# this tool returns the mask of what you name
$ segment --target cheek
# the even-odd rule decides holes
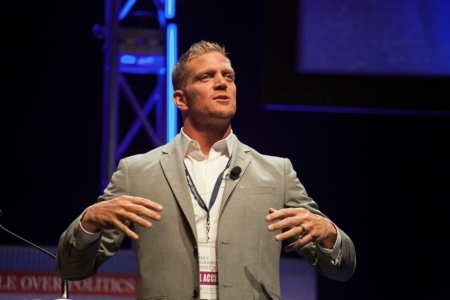
[[[236,96],[237,89],[235,85],[233,84],[234,85],[230,86],[230,90],[233,95]]]
[[[206,95],[208,93],[205,90],[201,89],[191,89],[187,94],[189,98],[197,100],[197,101]]]

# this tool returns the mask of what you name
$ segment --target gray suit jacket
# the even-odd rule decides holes
[[[288,159],[265,156],[235,139],[231,167],[240,166],[242,170],[239,179],[226,181],[219,220],[217,240],[218,246],[219,293],[221,300],[238,299],[280,299],[279,264],[281,245],[273,239],[277,232],[268,232],[265,218],[269,208],[302,207],[323,216],[312,199],[308,197]],[[138,299],[192,299],[199,287],[199,268],[196,227],[192,202],[182,163],[183,157],[177,136],[172,142],[147,153],[126,158],[120,161],[118,169],[99,201],[108,200],[125,194],[149,199],[161,204],[165,208],[161,213],[161,221],[155,222],[151,229],[130,225],[141,238],[133,244],[138,263]],[[56,264],[60,277],[71,280],[80,280],[93,275],[101,264],[116,253],[124,237],[119,230],[104,230],[101,238],[87,249],[77,249],[74,245],[74,232],[81,216],[62,234],[59,244]],[[352,276],[356,263],[354,248],[351,239],[339,228],[342,239],[342,245],[337,264],[333,264],[313,243],[303,247],[299,253],[324,276],[341,281],[347,280]]]

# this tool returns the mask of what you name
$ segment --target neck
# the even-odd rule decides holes
[[[184,133],[192,139],[199,143],[203,154],[207,157],[209,156],[209,153],[212,147],[216,142],[225,138],[231,133],[231,124],[229,121],[225,124],[213,124],[204,125],[194,124],[186,119],[184,123],[183,128]]]

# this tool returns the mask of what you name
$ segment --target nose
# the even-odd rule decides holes
[[[215,83],[215,88],[218,89],[226,89],[227,87],[227,82],[224,76],[220,75],[219,74],[216,78]]]

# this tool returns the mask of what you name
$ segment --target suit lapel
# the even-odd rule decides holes
[[[172,142],[163,147],[162,151],[165,155],[160,159],[160,163],[166,178],[186,218],[197,241],[197,236],[194,212],[190,192],[187,183],[185,173],[182,162],[183,161],[181,151],[179,144],[179,135]]]
[[[245,173],[251,161],[250,155],[247,153],[251,150],[246,146],[239,142],[237,138],[235,138],[234,147],[230,167],[230,171],[233,167],[238,166],[241,168],[241,172],[239,178],[235,180],[227,180],[225,186],[221,206],[221,214],[233,191],[239,183],[242,177]]]

